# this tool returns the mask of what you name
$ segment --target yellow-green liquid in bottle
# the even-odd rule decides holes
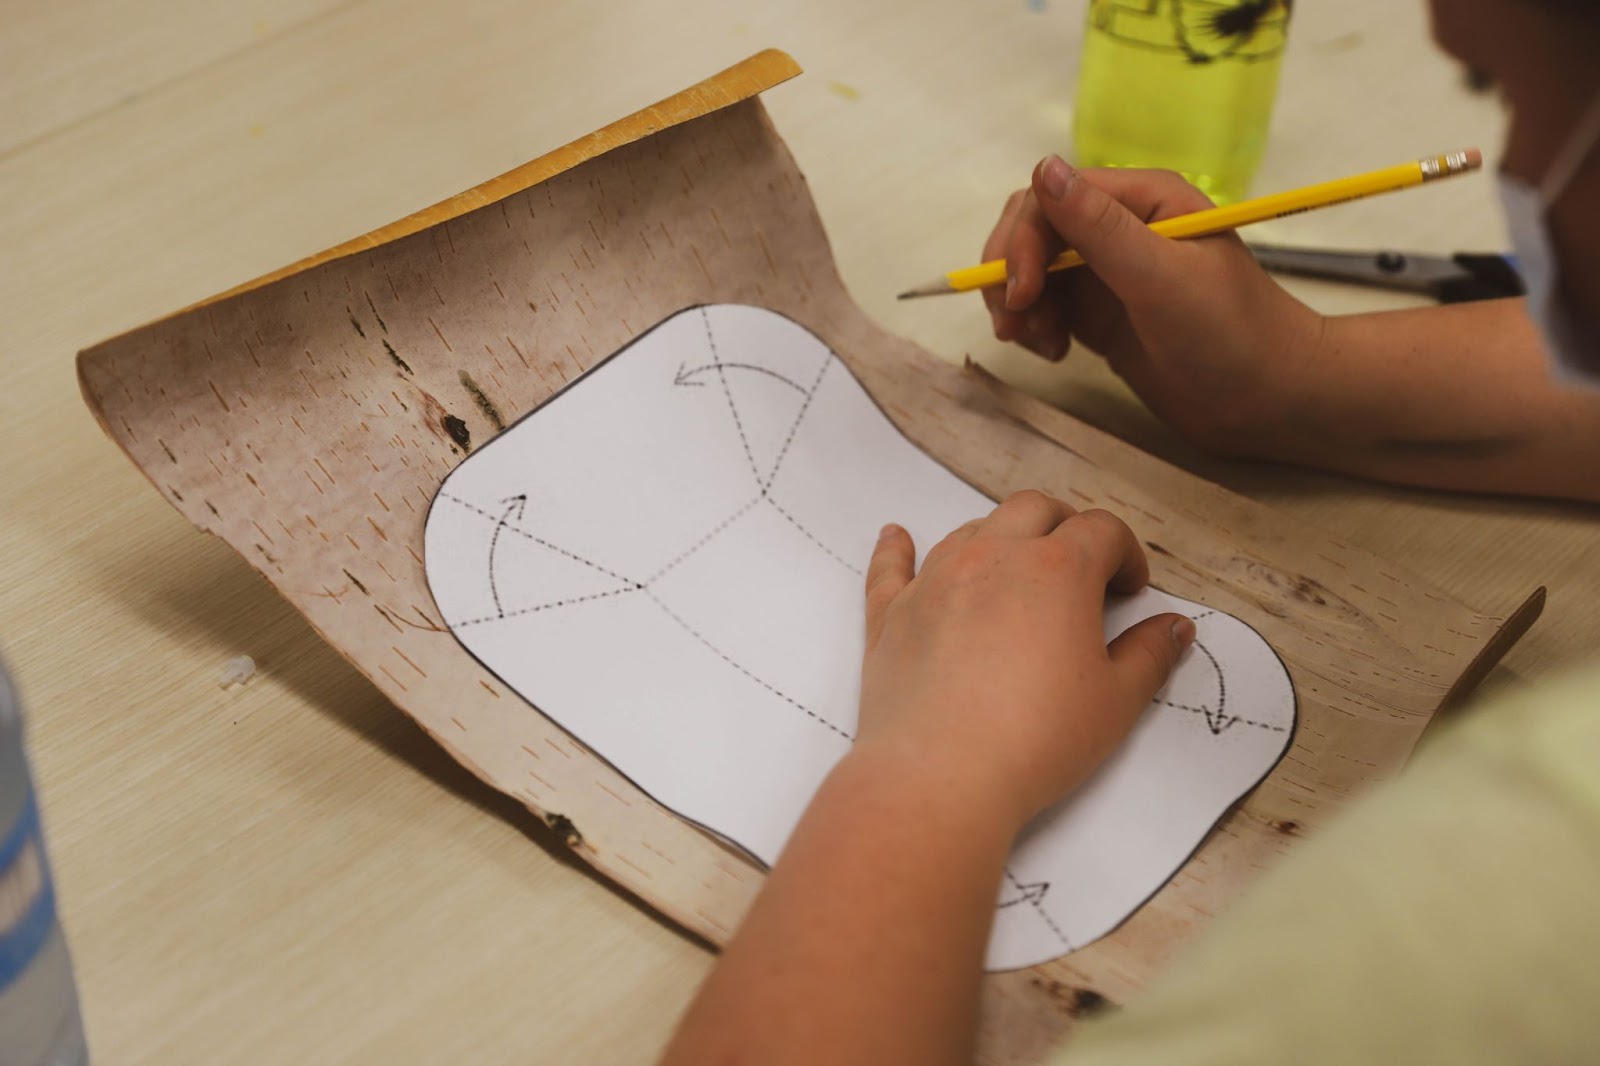
[[[1263,152],[1275,98],[1289,19],[1290,0],[1091,0],[1083,46],[1073,136],[1079,166],[1161,167],[1178,171],[1221,204],[1243,198]]]

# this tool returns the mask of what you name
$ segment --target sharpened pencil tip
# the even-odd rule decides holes
[[[951,286],[947,278],[941,278],[936,281],[912,288],[897,295],[897,300],[904,300],[951,293],[955,291]]]

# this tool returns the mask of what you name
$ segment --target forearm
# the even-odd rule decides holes
[[[820,789],[746,919],[692,1006],[664,1059],[671,1066],[744,1063],[919,1064],[971,1062],[982,961],[1003,867],[1015,828],[1010,817],[960,790],[910,787],[887,761],[855,753],[843,760]]]
[[[1515,300],[1328,318],[1316,351],[1298,359],[1286,353],[1278,409],[1261,413],[1259,433],[1248,449],[1257,456],[1332,469],[1385,481],[1444,488],[1600,500],[1600,392],[1564,389],[1551,378],[1535,330]]]

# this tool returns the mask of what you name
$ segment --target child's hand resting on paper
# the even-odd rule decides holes
[[[915,576],[912,538],[897,526],[884,529],[867,573],[867,642],[855,755],[903,773],[909,787],[954,791],[976,803],[998,801],[1016,827],[1071,791],[1111,753],[1170,673],[1179,654],[1194,639],[1194,623],[1180,614],[1163,614],[1138,623],[1107,647],[1101,626],[1106,592],[1132,594],[1148,583],[1147,558],[1124,522],[1102,510],[1081,511],[1037,491],[1012,495],[988,516],[962,526],[932,548]]]
[[[983,260],[1007,259],[1009,285],[984,291],[997,339],[1015,341],[1053,362],[1065,357],[1074,338],[1100,354],[1159,417],[1197,444],[1224,454],[1249,454],[1254,434],[1274,413],[1288,384],[1284,363],[1314,349],[1323,319],[1274,283],[1234,233],[1179,242],[1149,232],[1146,223],[1213,207],[1206,195],[1173,172],[1129,169],[1076,169],[1052,156],[1035,167],[1031,187],[1013,193],[983,249]],[[1046,275],[1045,265],[1070,244],[1089,266]]]
[[[1174,613],[1145,619],[1107,647],[1101,622],[1107,591],[1134,592],[1148,580],[1145,556],[1128,527],[1104,511],[1081,512],[1038,492],[1023,492],[939,542],[914,574],[914,546],[905,530],[888,526],[878,542],[867,575],[867,641],[856,743],[820,786],[753,906],[684,1020],[664,1060],[669,1066],[717,1062],[894,1066],[971,1063],[983,956],[1008,852],[1024,822],[1082,782],[1124,737],[1194,636],[1193,622]]]

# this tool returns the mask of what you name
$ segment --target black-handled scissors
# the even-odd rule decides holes
[[[1332,280],[1418,293],[1448,304],[1523,295],[1526,290],[1512,260],[1504,255],[1460,253],[1448,257],[1390,251],[1368,252],[1345,252],[1253,244],[1249,247],[1263,267],[1272,272]]]

